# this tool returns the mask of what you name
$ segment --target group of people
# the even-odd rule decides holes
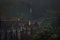
[[[28,40],[28,37],[29,39],[32,32],[33,32],[33,28],[36,26],[38,26],[37,22],[33,23],[30,21],[6,21],[4,22],[5,21],[1,22],[1,24],[2,22],[1,27],[3,31],[1,31],[1,40]],[[5,29],[6,29],[6,30],[5,31]]]

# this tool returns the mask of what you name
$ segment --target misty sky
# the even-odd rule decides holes
[[[0,0],[0,6],[1,10],[0,8],[1,14],[1,15],[14,16],[21,17],[19,16],[24,16],[26,18],[34,18],[35,19],[40,17],[43,16],[43,17],[48,16],[48,11],[60,11],[60,2],[59,4],[60,1],[58,0],[9,0],[11,1],[7,0],[9,1],[5,0]],[[30,9],[31,9],[31,10],[30,11]]]

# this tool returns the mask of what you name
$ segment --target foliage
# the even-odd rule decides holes
[[[41,39],[46,40],[52,40],[57,38],[58,36],[58,34],[54,31],[46,29],[42,29],[38,31],[34,33],[33,32],[33,36],[32,39],[35,40],[43,40]]]
[[[47,19],[43,22],[42,23],[40,28],[36,31],[32,33],[32,40],[57,40],[59,36],[58,32],[60,31],[58,31],[56,26],[51,26],[55,24],[53,24],[56,20],[56,18],[55,17],[51,18],[51,17]]]

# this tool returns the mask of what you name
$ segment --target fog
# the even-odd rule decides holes
[[[15,16],[20,17],[22,16],[26,18],[28,17],[30,19],[39,19],[39,17],[46,17],[50,15],[49,13],[48,15],[49,10],[51,12],[52,10],[53,14],[52,16],[56,15],[53,13],[57,11],[59,12],[60,10],[60,5],[59,0],[0,0],[0,7],[1,15],[11,16]],[[30,8],[31,10],[33,12],[30,12]]]

